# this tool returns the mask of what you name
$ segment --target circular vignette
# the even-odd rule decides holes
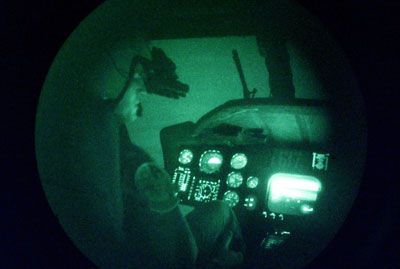
[[[168,42],[163,37],[169,34],[176,40],[180,35],[166,27],[155,30],[166,17],[166,11],[175,8],[174,4],[170,6],[149,4],[138,7],[137,2],[121,1],[107,1],[88,16],[71,35],[60,50],[50,69],[43,88],[38,108],[36,127],[36,151],[41,181],[50,205],[62,226],[77,247],[96,264],[102,267],[125,267],[127,253],[123,231],[124,221],[124,185],[111,179],[119,178],[119,169],[108,169],[119,166],[119,158],[85,158],[95,151],[97,156],[117,156],[118,149],[114,146],[104,147],[113,144],[118,131],[114,125],[104,126],[98,123],[106,121],[106,116],[93,113],[103,101],[115,98],[125,81],[130,59],[135,54],[146,54],[146,38],[162,37],[153,42],[175,57],[181,77],[201,89],[208,88],[197,84],[196,76],[186,74],[194,69],[180,70],[185,66],[191,66],[190,59],[184,62],[185,53],[174,49],[176,45],[182,48],[190,44],[195,49],[188,48],[186,53],[203,57],[216,57],[222,61],[217,52],[206,52],[196,48],[208,45],[222,51],[233,46],[242,46],[246,49],[246,43],[254,45],[255,39],[241,40],[218,37],[206,41],[207,32],[199,41],[185,31],[182,40]],[[297,98],[327,100],[332,113],[328,116],[332,125],[331,142],[336,144],[331,147],[331,169],[336,174],[323,184],[329,195],[321,196],[320,203],[327,206],[311,224],[306,220],[299,219],[297,223],[299,233],[294,243],[287,246],[288,251],[279,253],[276,263],[289,268],[299,268],[309,263],[328,244],[345,219],[356,196],[364,165],[366,141],[364,110],[360,93],[350,67],[342,53],[326,31],[301,8],[290,2],[271,1],[257,14],[269,20],[257,18],[258,30],[276,40],[284,39],[289,57]],[[196,87],[192,88],[193,96],[205,96],[218,102],[205,102],[197,112],[187,116],[175,109],[179,104],[170,100],[152,96],[143,97],[143,107],[147,116],[128,128],[132,139],[150,153],[152,149],[139,134],[146,122],[158,122],[165,126],[185,120],[196,121],[201,115],[226,101],[242,98],[240,91],[232,92],[219,96],[213,95],[215,89],[223,85],[210,76],[207,86],[214,85],[207,91],[195,93]],[[159,103],[174,122],[160,119],[158,113],[148,108],[151,103]],[[194,7],[184,6],[180,9],[188,11],[191,17],[199,16],[208,9],[200,5],[198,12]],[[260,65],[252,65],[243,52],[243,67],[260,70]],[[208,67],[212,72],[223,72],[224,64]],[[109,175],[109,181],[95,182],[94,177]],[[198,104],[189,97],[181,105]],[[248,80],[257,84],[257,76],[248,75]],[[252,45],[248,45],[248,59],[252,57]],[[272,89],[264,86],[265,97],[269,95]],[[195,21],[205,29],[206,21]],[[268,79],[272,76],[271,69],[266,72]],[[217,13],[229,6],[211,11]],[[156,35],[164,30],[165,34]]]

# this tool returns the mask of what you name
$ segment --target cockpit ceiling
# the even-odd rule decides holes
[[[251,1],[244,1],[240,2],[234,1],[227,1],[219,3],[212,1],[207,5],[207,1],[179,1],[179,4],[174,1],[148,1],[140,7],[142,16],[146,21],[146,28],[151,35],[150,38],[154,40],[165,39],[188,38],[218,36],[231,36],[254,35],[258,27],[257,18],[263,18],[263,12],[266,12],[262,8],[251,3]]]

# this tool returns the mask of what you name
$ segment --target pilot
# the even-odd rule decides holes
[[[213,203],[203,208],[197,208],[185,216],[178,205],[170,179],[164,170],[155,165],[150,156],[138,146],[131,143],[126,126],[137,119],[142,112],[139,95],[150,93],[172,98],[184,97],[188,90],[188,86],[178,81],[175,71],[175,65],[159,48],[150,49],[149,44],[143,39],[128,42],[135,51],[128,72],[122,80],[113,79],[118,73],[110,69],[110,51],[125,51],[110,48],[108,42],[98,43],[92,46],[77,39],[71,39],[68,49],[58,55],[43,88],[36,118],[36,150],[41,182],[53,211],[64,230],[81,252],[101,268],[221,268],[239,265],[243,257],[243,246],[236,218],[230,209],[223,203]],[[78,58],[71,55],[72,47],[80,53]],[[117,94],[112,91],[114,85],[120,85]]]
[[[243,262],[244,245],[237,219],[232,210],[222,202],[213,202],[197,208],[184,216],[178,203],[170,177],[162,168],[158,167],[145,151],[130,141],[127,130],[127,125],[137,119],[141,114],[143,110],[140,103],[140,94],[151,93],[171,98],[177,98],[184,97],[188,91],[188,86],[178,81],[175,71],[175,65],[160,48],[152,48],[151,52],[140,55],[135,55],[132,59],[127,78],[123,87],[117,98],[105,100],[106,106],[113,111],[109,116],[110,123],[118,128],[119,136],[119,150],[120,180],[123,209],[122,232],[124,248],[125,265],[129,268],[238,268]]]

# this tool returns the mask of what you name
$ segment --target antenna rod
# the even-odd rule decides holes
[[[244,74],[242,68],[237,50],[233,50],[232,52],[234,61],[239,74],[243,89],[243,95],[244,99],[249,99],[250,97],[250,93],[251,93],[248,89],[247,84],[245,80]]]

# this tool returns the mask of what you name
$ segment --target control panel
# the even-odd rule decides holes
[[[203,146],[191,146],[182,146],[176,159],[175,167],[171,174],[173,183],[177,186],[178,196],[182,203],[188,205],[195,205],[199,203],[206,203],[211,201],[220,200],[224,201],[232,208],[239,208],[250,212],[264,209],[266,200],[259,197],[265,196],[266,186],[265,178],[257,167],[257,163],[263,158],[265,163],[267,163],[267,159],[243,147],[232,148],[225,146],[215,146],[211,147]]]
[[[312,173],[315,168],[312,164],[315,154],[306,150],[283,150],[265,146],[251,147],[231,147],[224,145],[181,145],[177,152],[171,173],[173,182],[176,186],[181,203],[194,206],[199,203],[206,203],[211,201],[220,200],[225,202],[236,211],[255,212],[259,215],[267,213],[279,216],[288,215],[309,215],[314,213],[315,205],[322,187],[319,179]],[[289,170],[298,171],[297,173],[288,173]]]
[[[292,225],[296,219],[314,215],[318,208],[318,201],[323,185],[321,180],[328,170],[318,168],[315,164],[315,152],[307,148],[290,148],[274,147],[269,145],[231,146],[224,145],[186,144],[182,143],[176,147],[173,154],[169,155],[170,165],[166,169],[172,176],[172,180],[175,185],[180,203],[185,205],[194,206],[219,200],[224,202],[234,210],[242,227],[242,232],[253,249],[260,247],[266,251],[283,247],[298,227]]]

